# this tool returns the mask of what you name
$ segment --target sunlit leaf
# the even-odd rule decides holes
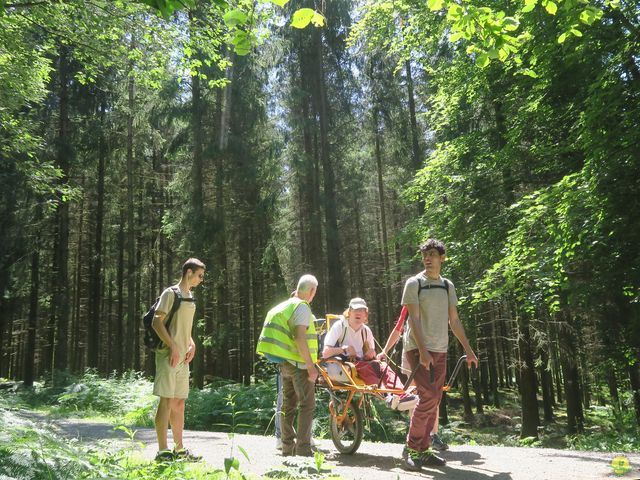
[[[557,6],[554,2],[549,0],[545,5],[545,8],[548,13],[552,15],[555,15],[557,11]]]
[[[311,20],[312,24],[317,27],[321,27],[325,25],[325,17],[321,14],[318,12],[314,12],[314,14]]]
[[[444,4],[444,0],[428,0],[427,3],[428,8],[432,11],[437,11],[442,9]]]
[[[478,56],[476,60],[476,65],[480,67],[480,68],[484,68],[489,65],[490,61],[489,56],[485,53],[478,55]]]
[[[302,29],[307,27],[313,18],[316,12],[310,8],[302,8],[293,13],[291,27]]]
[[[238,9],[234,9],[229,11],[224,14],[223,20],[227,26],[232,27],[245,24],[248,18],[246,13]]]

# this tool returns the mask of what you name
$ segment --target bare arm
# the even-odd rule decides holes
[[[376,357],[380,360],[383,360],[398,341],[400,337],[400,332],[394,329],[389,336],[383,349],[381,353]]]
[[[344,354],[350,357],[352,356],[354,357],[356,356],[355,347],[348,345],[344,345],[342,346],[334,346],[336,347],[328,346],[324,346],[322,354],[324,358],[328,358]]]
[[[315,382],[318,376],[318,373],[312,360],[310,352],[308,347],[306,338],[308,326],[300,325],[295,326],[295,337],[294,339],[301,357],[304,359],[310,381]]]
[[[152,327],[156,332],[163,343],[167,345],[170,349],[170,363],[171,367],[175,367],[179,361],[179,354],[177,346],[167,329],[164,322],[166,316],[165,312],[156,311],[155,315],[152,322]]]
[[[195,343],[192,337],[191,336],[189,347],[187,352],[185,358],[186,363],[190,363],[193,359],[195,355],[196,347]]]
[[[432,358],[426,347],[426,342],[421,323],[419,319],[419,304],[410,304],[407,305],[409,312],[409,324],[411,328],[411,332],[418,347],[420,355],[420,362],[427,370],[433,362]]]
[[[449,305],[449,323],[452,331],[462,346],[467,356],[467,364],[469,368],[473,363],[477,369],[478,366],[478,360],[473,350],[470,345],[463,325],[459,318],[457,307],[454,305]]]

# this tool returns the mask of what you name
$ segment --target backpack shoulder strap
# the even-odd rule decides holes
[[[183,299],[179,288],[174,286],[170,288],[174,293],[174,299],[172,307],[168,315],[168,320],[167,318],[166,324],[167,330],[170,325],[173,318],[180,306],[180,304]]]
[[[428,290],[436,288],[446,289],[447,295],[449,294],[449,289],[450,283],[447,279],[443,278],[443,281],[444,285],[432,285],[428,283],[424,286],[423,285],[419,278],[418,279],[418,298],[422,290]]]
[[[348,328],[347,327],[346,319],[343,318],[341,321],[342,323],[343,332],[341,337],[337,346],[341,346],[343,343],[347,333]]]

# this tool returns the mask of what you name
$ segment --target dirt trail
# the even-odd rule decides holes
[[[623,475],[615,475],[610,463],[616,454],[608,453],[529,448],[469,446],[455,446],[443,454],[448,462],[446,466],[438,469],[426,468],[420,473],[403,471],[400,457],[403,445],[398,444],[363,442],[357,453],[351,456],[338,454],[330,440],[318,440],[318,447],[326,455],[325,465],[345,479],[387,480],[423,478],[449,480],[561,480],[640,479],[640,454],[624,454],[630,463],[631,471]],[[247,451],[250,461],[246,460],[236,447],[235,455],[240,461],[242,472],[260,475],[273,470],[281,470],[284,463],[292,468],[313,465],[313,459],[298,457],[282,457],[275,447],[275,438],[252,435],[235,435],[233,442]],[[199,455],[210,465],[216,468],[223,468],[224,458],[230,456],[232,441],[226,433],[193,431],[186,431],[184,436],[186,446]],[[51,426],[65,435],[89,442],[105,439],[116,439],[126,443],[126,435],[120,431],[114,431],[112,425],[78,420],[60,420],[50,421],[42,417],[37,422],[50,422]],[[144,444],[143,457],[153,459],[156,449],[154,429],[139,428],[135,438]]]

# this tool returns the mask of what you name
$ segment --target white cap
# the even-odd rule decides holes
[[[354,310],[357,309],[366,309],[368,310],[367,304],[366,304],[365,300],[359,297],[354,297],[356,298],[351,299],[349,303],[349,308]]]

